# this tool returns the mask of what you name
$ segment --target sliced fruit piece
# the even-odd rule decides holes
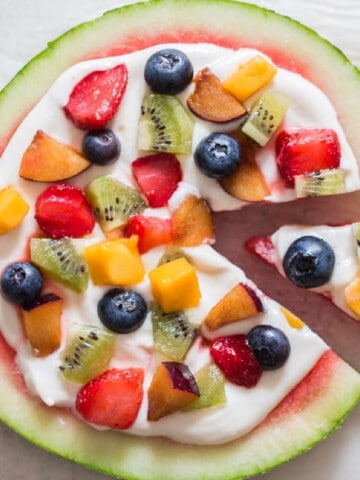
[[[171,359],[177,361],[183,360],[186,355],[196,336],[198,328],[193,324],[189,320],[185,313],[181,311],[166,313],[154,302],[151,305],[151,317],[153,332],[154,349]]]
[[[39,297],[33,304],[25,306],[21,311],[21,316],[26,338],[27,338],[31,346],[34,355],[41,357],[47,356],[54,352],[60,347],[62,327],[61,326],[61,320],[63,305],[63,298],[51,293]]]
[[[139,121],[138,138],[137,146],[140,150],[151,151],[161,151],[178,154],[185,154],[187,155],[191,153],[194,121],[178,98],[170,95],[152,93],[148,93],[144,96],[141,108],[141,116]]]
[[[186,258],[191,265],[191,261],[180,247],[172,245],[169,245],[165,250],[158,263],[158,266],[162,265],[162,264],[170,262],[179,258]]]
[[[246,241],[245,248],[251,253],[257,255],[261,259],[270,265],[274,265],[276,258],[275,248],[270,236],[254,236]]]
[[[243,134],[257,145],[263,147],[267,144],[281,124],[290,103],[290,99],[281,93],[273,91],[267,91],[257,99],[251,107],[247,118],[241,128]]]
[[[168,201],[177,188],[179,183],[182,179],[182,171],[180,162],[175,155],[164,152],[139,158],[132,162],[131,166],[133,174],[141,190],[147,199],[149,206],[155,208],[167,205]]]
[[[24,153],[21,162],[19,172],[20,177],[30,180],[42,182],[52,182],[65,180],[79,174],[91,166],[91,163],[72,147],[61,143],[51,137],[41,130],[38,130],[34,136],[32,141]]]
[[[66,379],[73,382],[84,384],[106,371],[108,369],[114,350],[116,336],[107,329],[91,326],[73,324],[68,333],[62,363],[59,368]]]
[[[354,237],[356,243],[356,247],[358,255],[359,260],[360,258],[360,222],[356,222],[352,224],[352,228]]]
[[[283,314],[291,327],[298,329],[301,329],[305,324],[299,317],[289,310],[283,306],[281,306],[280,309]]]
[[[143,369],[134,367],[126,369],[111,368],[82,387],[77,394],[76,403],[76,410],[85,420],[94,424],[111,428],[123,430],[129,428],[136,420],[143,398],[143,386],[144,374]]]
[[[123,238],[112,240],[105,240],[85,247],[84,252],[90,275],[92,280],[95,285],[130,285],[138,283],[142,280],[145,274],[145,269],[140,256],[137,246],[138,239],[135,235],[129,238]]]
[[[237,385],[249,388],[255,387],[259,380],[262,374],[262,368],[249,345],[247,339],[246,335],[239,334],[223,337],[219,337],[212,342],[210,349],[211,355],[214,361],[224,374],[228,380]]]
[[[123,64],[120,64],[105,70],[93,71],[80,80],[73,89],[69,97],[67,104],[63,107],[66,114],[79,129],[92,130],[103,128],[112,118],[118,109],[126,89],[128,78],[127,66]]]
[[[346,304],[350,309],[356,316],[356,318],[360,319],[360,278],[356,277],[345,289],[344,293],[344,297]]]
[[[186,411],[203,408],[223,405],[226,403],[225,384],[225,379],[220,369],[214,363],[209,363],[200,369],[195,375],[195,379],[198,385],[200,393],[200,396],[185,406],[182,410]]]
[[[178,246],[187,247],[195,246],[207,243],[214,243],[214,232],[212,218],[210,210],[206,200],[195,195],[191,194],[186,196],[184,200],[171,212],[172,228],[172,233],[173,243]]]
[[[200,395],[199,388],[193,375],[185,364],[178,362],[162,362],[155,372],[148,391],[148,413],[147,415],[148,421],[155,421],[176,411],[181,409]]]
[[[95,218],[90,205],[81,189],[77,187],[65,184],[55,184],[47,188],[37,197],[35,205],[35,218],[43,232],[53,238],[72,237],[77,238],[82,237],[92,232],[95,225]]]
[[[336,169],[340,167],[341,150],[338,137],[335,131],[331,129],[293,129],[281,131],[276,138],[276,161],[279,171],[287,186],[293,189],[295,176],[307,174],[321,170]]]
[[[317,171],[306,174],[294,176],[296,198],[300,198],[312,196],[319,196],[339,194],[346,192],[346,173],[343,169],[337,168]]]
[[[164,312],[169,313],[197,306],[201,298],[201,294],[196,269],[184,258],[182,257],[159,266],[149,272],[149,276],[152,293],[154,298]]]
[[[29,211],[29,206],[20,193],[15,187],[10,185],[0,190],[0,235],[8,232],[20,225]]]
[[[84,292],[88,285],[88,272],[83,252],[83,245],[82,241],[68,238],[61,239],[39,238],[32,238],[30,241],[30,253],[31,261],[41,269],[62,284],[78,293]]]
[[[228,90],[231,94],[241,102],[247,99],[270,82],[277,72],[276,67],[261,55],[256,55],[243,64],[239,65],[236,71],[223,82],[223,87]]]
[[[140,254],[145,253],[151,249],[164,244],[170,243],[172,240],[172,224],[171,219],[157,217],[138,214],[130,218],[125,227],[124,231],[125,237],[130,237],[134,235],[138,236],[138,247]]]
[[[146,204],[138,192],[134,189],[112,177],[107,175],[98,177],[91,181],[85,188],[85,193],[93,208],[96,218],[104,232],[107,233],[115,229],[124,225],[131,216],[141,212],[145,209]]]
[[[239,283],[224,296],[208,313],[203,322],[205,327],[210,330],[215,330],[225,325],[251,317],[265,311],[261,300],[253,288],[248,285],[243,283]]]
[[[211,122],[222,123],[229,122],[247,115],[247,109],[231,94],[223,87],[220,80],[211,72],[209,68],[205,68],[199,71],[194,79],[195,88],[188,98],[187,104],[192,113],[203,119]]]

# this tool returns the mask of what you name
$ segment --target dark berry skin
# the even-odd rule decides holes
[[[121,288],[113,288],[106,293],[101,299],[98,304],[98,315],[103,324],[109,329],[117,333],[123,334],[133,332],[141,326],[145,320],[147,313],[147,305],[143,297],[137,292],[133,290],[128,290]]]
[[[327,283],[330,279],[334,268],[335,260],[335,255],[331,246],[324,240],[320,238],[312,236],[303,236],[294,241],[288,249],[283,259],[283,268],[286,275],[294,284],[302,288],[312,288],[319,287]]]
[[[193,77],[193,67],[191,62],[187,55],[181,51],[176,49],[163,49],[150,56],[146,63],[144,73],[145,81],[153,92],[163,94],[176,95],[185,89],[190,83]]]
[[[16,262],[7,266],[4,271],[1,278],[1,289],[3,294],[6,299],[15,304],[24,307],[33,303],[37,300],[40,295],[44,283],[43,276],[39,269],[36,266],[29,262]]]
[[[200,141],[195,151],[194,158],[196,164],[202,173],[207,176],[212,178],[219,179],[226,177],[233,173],[240,164],[242,155],[240,147],[237,141],[228,135],[221,133],[212,133]]]
[[[288,339],[284,333],[279,329],[269,325],[258,325],[249,331],[247,338],[248,343],[254,354],[257,360],[263,368],[265,370],[272,370],[277,369],[284,365],[290,354],[290,344]]]
[[[89,161],[102,166],[110,164],[116,161],[120,154],[121,149],[119,140],[112,130],[105,128],[103,129],[90,131],[84,136],[82,144],[82,150],[84,155]]]

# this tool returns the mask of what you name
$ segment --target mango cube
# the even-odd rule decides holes
[[[137,235],[129,238],[122,238],[114,240],[106,240],[86,247],[84,251],[86,260],[88,264],[89,272],[93,282],[96,285],[130,285],[138,283],[142,280],[145,274],[145,270],[137,247],[138,239]]]
[[[276,67],[262,56],[261,55],[257,55],[245,63],[239,65],[237,70],[228,78],[222,83],[223,87],[229,91],[235,98],[241,102],[247,99],[270,82],[277,72]]]
[[[12,186],[8,186],[0,190],[0,234],[4,234],[20,225],[24,218],[27,214],[29,210],[29,206],[16,189]]]
[[[305,325],[303,321],[296,315],[285,307],[281,306],[280,309],[283,314],[285,317],[288,323],[291,327],[296,329],[300,329]]]
[[[200,300],[201,294],[196,269],[183,257],[161,265],[149,272],[149,277],[153,296],[165,313],[175,312],[183,309],[197,306]]]
[[[345,301],[348,307],[354,312],[356,316],[360,319],[360,278],[358,277],[357,277],[346,287],[344,295],[345,297]]]

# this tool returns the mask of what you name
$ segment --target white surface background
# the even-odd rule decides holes
[[[69,28],[83,21],[92,19],[105,11],[129,2],[113,0],[0,0],[0,90],[25,63],[46,46],[47,42],[55,38]],[[312,450],[295,460],[261,477],[262,480],[354,480],[360,479],[360,411],[358,407],[347,420],[345,426]],[[360,66],[360,0],[304,0],[297,2],[286,0],[260,0],[247,2],[264,6],[293,17],[313,28],[344,51],[355,64]],[[18,480],[22,479],[33,480],[104,480],[110,477],[87,470],[68,461],[49,454],[28,443],[0,424],[0,479]],[[346,348],[346,337],[338,348],[348,354],[348,358],[359,368],[358,348],[354,351],[353,342],[349,353]],[[332,345],[336,350],[337,344],[337,333],[334,333]],[[354,331],[360,341],[360,324],[358,331]]]

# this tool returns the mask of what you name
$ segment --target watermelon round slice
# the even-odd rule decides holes
[[[116,477],[146,480],[162,478],[184,480],[204,478],[211,480],[243,478],[267,471],[307,450],[337,428],[360,399],[360,376],[333,352],[328,350],[305,378],[258,427],[241,439],[219,446],[202,446],[180,445],[165,439],[141,438],[114,432],[98,432],[77,419],[66,410],[46,407],[27,393],[14,362],[14,353],[0,336],[0,379],[2,387],[0,417],[3,422],[32,442],[50,451],[82,464]],[[360,106],[360,74],[337,49],[311,31],[292,20],[254,6],[223,0],[158,0],[114,10],[94,21],[76,27],[55,41],[27,65],[0,94],[0,155],[17,126],[63,70],[82,60],[130,52],[152,45],[168,42],[208,42],[231,48],[248,47],[258,48],[268,55],[279,65],[300,73],[316,84],[328,95],[338,112],[340,121],[356,156],[360,158],[360,144],[354,114]],[[341,80],[341,91],[337,86]]]

